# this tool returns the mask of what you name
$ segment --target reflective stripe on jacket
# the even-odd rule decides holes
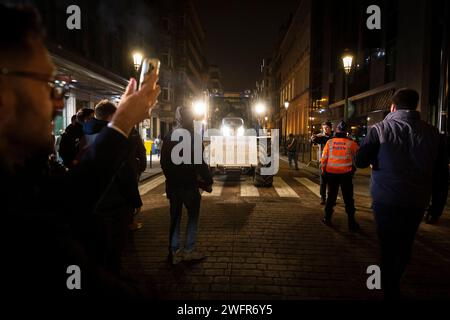
[[[344,174],[352,171],[353,165],[353,159],[358,149],[357,143],[352,140],[345,138],[334,138],[329,140],[325,146],[321,160],[322,170],[329,173],[340,174]]]

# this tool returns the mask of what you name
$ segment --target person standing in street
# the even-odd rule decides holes
[[[421,120],[420,113],[416,111],[419,99],[418,91],[405,88],[397,91],[392,97],[391,112],[383,121],[374,125],[363,142],[356,156],[356,165],[360,168],[372,167],[372,176],[371,191],[373,203],[373,209],[381,251],[381,265],[382,287],[384,291],[385,299],[396,299],[400,297],[400,280],[410,260],[414,238],[429,203],[433,191],[433,205],[437,208],[444,208],[447,199],[448,183],[448,170],[445,143],[440,137],[437,129]]]
[[[299,170],[298,165],[298,154],[297,150],[298,146],[298,141],[292,133],[291,134],[290,132],[289,137],[287,144],[288,155],[289,167],[292,168],[292,162],[294,162],[295,168],[295,170]]]
[[[352,140],[348,138],[346,133],[347,127],[345,122],[342,121],[337,125],[335,137],[331,139],[326,143],[321,160],[322,174],[326,177],[328,185],[328,196],[325,208],[325,215],[322,221],[326,225],[331,226],[331,220],[339,189],[340,186],[344,200],[345,208],[348,217],[348,226],[350,231],[358,231],[360,228],[355,219],[355,209],[353,193],[353,177],[355,170],[353,159],[359,146]]]
[[[194,154],[195,150],[194,145],[194,135],[199,133],[194,133],[194,122],[195,118],[192,110],[185,107],[178,107],[175,116],[177,122],[176,126],[164,139],[162,143],[161,156],[161,166],[166,179],[166,193],[170,203],[170,222],[169,245],[169,254],[168,259],[171,264],[176,264],[182,261],[196,261],[201,260],[206,257],[197,249],[196,244],[198,224],[201,200],[201,195],[199,191],[199,185],[207,192],[211,192],[213,181],[208,166],[203,160],[203,151],[201,155],[202,162],[199,164],[194,163]],[[177,164],[172,157],[172,151],[180,141],[172,141],[172,136],[174,132],[182,134],[189,133],[191,149],[190,161]],[[180,228],[183,205],[187,208],[188,218],[186,237],[186,242],[184,246],[184,250],[180,248]]]
[[[316,135],[312,135],[311,142],[320,146],[320,155],[322,153],[328,140],[332,138],[333,133],[332,132],[332,123],[329,121],[325,121],[327,122],[322,123],[322,132]],[[321,164],[319,169],[320,179],[320,187],[321,205],[325,205],[327,197],[327,184],[326,177],[322,173]]]

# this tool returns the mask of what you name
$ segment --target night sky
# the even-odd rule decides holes
[[[199,0],[199,6],[200,16],[206,32],[207,42],[207,57],[210,64],[217,64],[220,68],[222,75],[222,83],[225,91],[241,91],[255,88],[255,82],[259,79],[259,70],[262,59],[270,56],[277,40],[280,26],[288,20],[290,13],[295,13],[300,0],[281,0],[277,1],[263,0]]]

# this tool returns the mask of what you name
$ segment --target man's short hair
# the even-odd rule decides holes
[[[326,121],[322,123],[322,126],[327,126],[331,128],[332,128],[332,124],[331,121]]]
[[[44,34],[43,28],[41,23],[41,19],[37,11],[33,7],[24,5],[10,5],[0,4],[0,52],[12,58],[16,57],[18,55],[29,52],[31,48],[28,40],[34,38],[38,39],[43,38]]]
[[[392,97],[392,102],[396,107],[398,109],[416,110],[418,103],[419,99],[419,95],[417,91],[412,89],[404,88],[402,88],[395,92],[395,93]]]
[[[95,116],[97,119],[106,121],[115,113],[117,108],[114,103],[113,103],[106,99],[104,99],[99,102],[95,107]]]
[[[76,117],[77,115],[77,121],[81,123],[84,123],[86,119],[93,115],[94,114],[94,110],[89,108],[83,108],[78,111]]]

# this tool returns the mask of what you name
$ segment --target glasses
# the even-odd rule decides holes
[[[0,74],[2,75],[6,75],[29,78],[37,81],[46,82],[51,90],[51,98],[56,100],[63,99],[68,90],[65,86],[61,85],[55,80],[53,75],[49,76],[49,75],[42,74],[33,72],[17,71],[10,70],[6,68],[2,68]]]

